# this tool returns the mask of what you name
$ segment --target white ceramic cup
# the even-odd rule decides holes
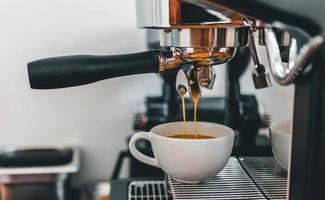
[[[291,121],[282,121],[284,122],[275,123],[270,126],[270,133],[272,150],[274,155],[276,159],[283,168],[287,170],[288,168],[288,164],[291,140],[291,125],[292,125]]]
[[[228,161],[231,154],[234,141],[234,134],[233,130],[225,126],[219,124],[204,122],[197,122],[197,132],[200,134],[215,137],[210,139],[183,139],[167,137],[177,134],[183,133],[183,122],[173,122],[159,125],[151,129],[151,132],[139,132],[132,137],[129,143],[129,148],[132,155],[141,162],[160,168],[176,180],[185,183],[195,183],[206,182],[222,170]],[[136,149],[136,140],[143,139],[150,141],[154,154],[154,158],[144,155]],[[186,122],[187,130],[193,130],[193,122]]]

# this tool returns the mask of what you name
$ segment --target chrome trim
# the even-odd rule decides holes
[[[278,45],[282,47],[286,47],[290,46],[291,36],[289,32],[285,30],[284,25],[280,23],[276,23],[272,24],[272,29],[275,34],[277,39]],[[259,37],[259,45],[266,46],[265,37],[265,30],[264,28],[260,28],[258,29]]]
[[[179,95],[185,95],[187,93],[189,86],[188,79],[186,75],[186,74],[183,69],[180,69],[177,74],[176,77],[175,87]]]
[[[168,29],[160,30],[160,46],[171,47],[193,47],[199,48],[232,47],[236,47],[247,46],[248,42],[249,27],[229,27],[225,28],[197,28],[175,29]]]
[[[188,89],[189,91],[189,95],[190,97],[193,101],[194,102],[196,98],[200,99],[202,94],[202,92],[200,82],[198,78],[199,78],[197,72],[197,71],[194,66],[192,67],[191,67],[186,71],[186,75],[188,80],[189,85]]]
[[[159,28],[170,27],[169,21],[169,1],[167,0],[136,0],[136,8],[137,26],[140,28]]]
[[[281,53],[279,47],[276,36],[272,29],[265,29],[265,37],[266,47],[270,64],[270,68],[273,76],[276,81],[281,85],[287,85],[291,84],[294,80],[308,65],[310,61],[313,56],[324,42],[325,33],[318,35],[310,39],[308,43],[307,43],[300,49],[298,54],[297,43],[295,39],[291,39],[291,42],[289,52],[288,64],[283,64],[281,57]]]
[[[246,16],[242,14],[225,7],[219,4],[217,0],[147,0],[136,0],[136,4],[137,24],[139,28],[182,28],[192,26],[210,27],[223,26],[227,26],[229,25],[238,27],[246,25]],[[191,15],[192,13],[196,13],[195,15]],[[186,13],[190,13],[189,15]]]
[[[254,32],[251,32],[249,38],[249,46],[251,53],[252,58],[255,65],[254,66],[252,70],[252,77],[254,84],[255,88],[259,89],[261,88],[265,88],[271,86],[271,80],[268,72],[263,64],[261,64],[256,47],[255,37],[254,36]]]
[[[249,36],[249,46],[251,53],[252,58],[255,65],[257,65],[261,64],[259,58],[255,42],[254,32],[251,32]]]
[[[235,54],[237,48],[233,47],[217,48],[182,48],[176,47],[178,48],[171,48],[171,50],[175,52],[175,53],[183,63],[188,63],[197,65],[194,67],[204,67],[221,64],[225,63],[231,60]]]
[[[158,49],[157,50],[157,54],[159,62],[159,72],[162,72],[169,69],[173,69],[179,67],[182,62],[183,61],[179,58],[179,54],[178,53],[174,51],[170,51],[166,53]]]
[[[203,67],[209,67],[211,66],[225,63],[232,59],[236,52],[237,48],[233,47],[217,48],[200,48],[170,47],[168,51],[163,51],[158,49],[156,50],[159,62],[159,72],[166,71],[164,70],[180,67],[180,65],[188,64],[195,65],[196,68]]]
[[[200,86],[208,89],[212,89],[215,81],[216,75],[214,70],[212,66],[203,66],[201,67],[199,66],[195,69],[197,69],[197,74]]]

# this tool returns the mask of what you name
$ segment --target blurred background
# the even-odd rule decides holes
[[[29,86],[26,64],[30,61],[41,58],[64,55],[85,54],[116,54],[142,51],[147,48],[146,35],[145,30],[140,30],[136,28],[135,7],[135,0],[116,1],[110,0],[67,0],[63,1],[49,0],[0,0],[0,89],[0,145],[69,145],[78,146],[82,149],[83,157],[81,170],[74,178],[73,183],[77,186],[89,181],[109,178],[116,160],[118,152],[127,147],[126,138],[133,133],[132,125],[134,108],[149,95],[159,95],[161,91],[161,78],[154,74],[137,75],[107,80],[84,86],[63,89],[49,90],[32,90]],[[255,90],[248,71],[241,80],[243,92],[256,94],[260,103],[264,104],[270,111],[273,122],[291,119],[293,102],[293,86],[285,87],[278,87],[274,81],[271,88],[260,90]],[[204,91],[203,95],[212,96],[222,96],[225,92],[224,66],[217,66],[217,78],[213,91]]]

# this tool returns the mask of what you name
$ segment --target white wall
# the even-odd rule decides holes
[[[113,54],[142,51],[146,49],[145,32],[136,28],[134,0],[115,1],[111,0],[67,0],[63,1],[51,0],[0,0],[0,145],[16,145],[25,144],[42,145],[46,144],[71,145],[77,145],[82,147],[84,151],[83,166],[80,173],[74,181],[78,184],[92,180],[109,178],[118,152],[126,146],[126,136],[132,134],[132,108],[147,95],[159,94],[161,82],[157,75],[140,75],[107,80],[81,87],[44,91],[30,89],[27,76],[26,63],[35,59],[53,56],[77,54]],[[276,121],[291,117],[282,106],[290,110],[291,103],[292,89],[283,88],[281,90],[269,89],[272,93],[265,91],[258,93],[266,103],[275,108],[273,113]],[[223,76],[224,70],[219,66],[218,80],[214,92],[218,94],[223,94],[224,82]],[[244,90],[253,91],[251,80],[246,80]],[[282,103],[279,109],[278,103]]]
[[[118,152],[126,146],[126,136],[132,134],[132,108],[135,103],[141,101],[146,94],[160,94],[160,79],[154,75],[142,75],[104,81],[82,87],[45,91],[31,90],[29,86],[26,67],[26,63],[31,60],[51,56],[75,54],[113,54],[142,51],[146,48],[145,35],[144,31],[136,28],[134,0],[115,1],[103,0],[82,1],[32,0],[9,0],[0,2],[0,60],[1,64],[0,93],[0,141],[2,145],[15,144],[67,144],[80,145],[84,150],[84,157],[83,168],[78,180],[104,179],[109,177]]]

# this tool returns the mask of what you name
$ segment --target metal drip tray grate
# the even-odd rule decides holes
[[[264,196],[245,172],[241,166],[236,158],[231,158],[223,170],[216,175],[213,179],[206,183],[202,184],[184,184],[177,182],[170,178],[170,184],[172,193],[175,200],[186,199],[242,199],[265,199]]]
[[[286,193],[287,183],[286,172],[278,165],[276,160],[272,157],[244,157],[238,159],[231,157],[224,169],[219,173],[209,182],[202,184],[183,184],[175,181],[170,177],[168,187],[172,191],[173,197],[167,192],[165,181],[134,181],[129,184],[128,199],[131,200],[170,200],[201,199],[224,199],[222,200],[231,199],[286,199]]]
[[[243,158],[239,158],[239,160],[246,171],[256,184],[261,190],[268,199],[286,199],[287,185],[287,178],[286,171],[284,171],[273,157],[245,157]]]
[[[172,200],[172,196],[167,192],[165,181],[134,181],[129,184],[128,193],[128,200]]]

